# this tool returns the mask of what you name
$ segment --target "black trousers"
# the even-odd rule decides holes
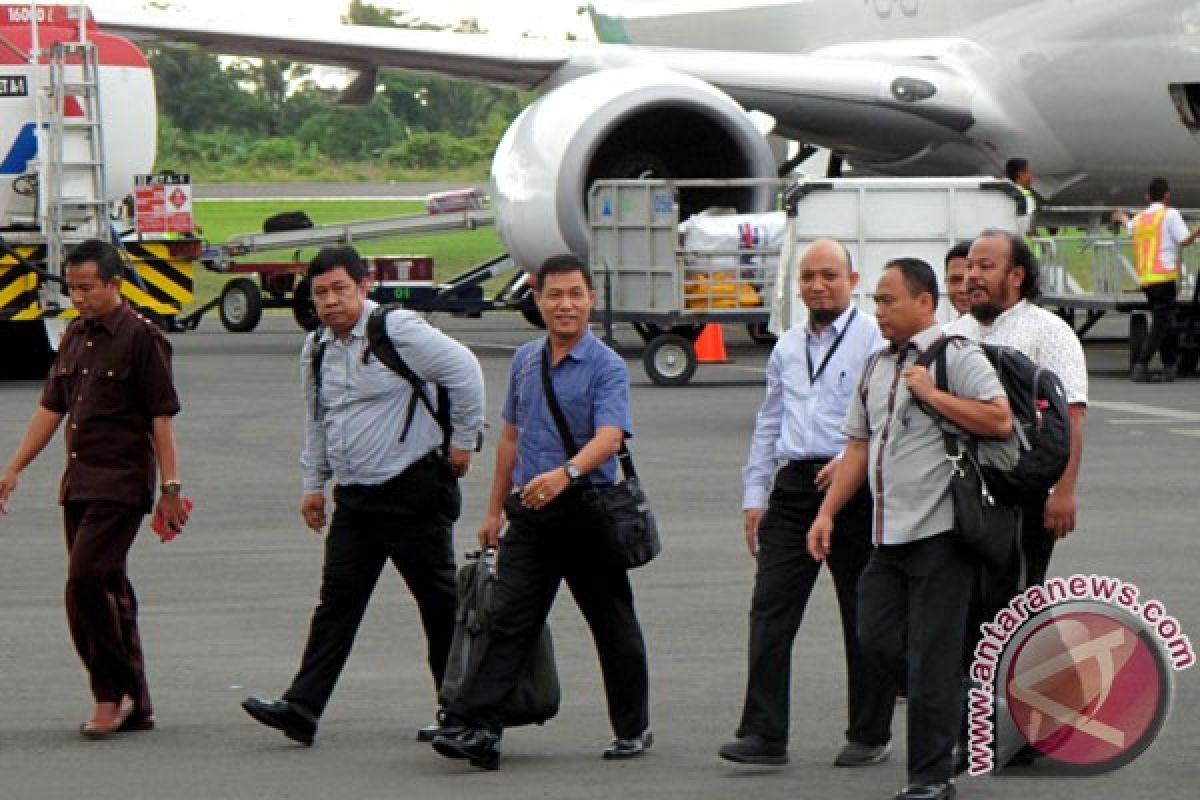
[[[1178,334],[1176,325],[1178,284],[1175,280],[1141,287],[1151,307],[1151,322],[1150,329],[1137,362],[1147,366],[1156,353],[1161,351],[1161,360],[1164,367],[1174,366],[1177,360]]]
[[[922,784],[949,781],[953,776],[952,751],[958,735],[965,697],[961,664],[967,610],[975,569],[949,533],[944,533],[915,543],[877,547],[862,575],[859,586],[859,633],[862,649],[907,686],[908,782]]]
[[[138,715],[151,716],[153,711],[145,673],[143,652],[137,622],[137,599],[127,575],[127,556],[144,516],[140,508],[98,501],[72,501],[68,500],[64,505],[65,534],[68,553],[68,575],[65,590],[65,603],[70,632],[78,654],[89,675],[92,692],[96,702],[119,702],[124,695],[132,698]]]
[[[749,621],[748,674],[743,714],[736,736],[756,735],[783,744],[788,738],[792,646],[821,567],[807,552],[806,535],[824,497],[814,482],[820,463],[792,462],[777,473],[767,509],[760,525],[756,576]],[[890,740],[890,719],[897,692],[891,678],[861,654],[857,636],[858,580],[871,554],[872,501],[869,489],[865,485],[836,518],[832,548],[827,560],[839,604],[846,661],[848,725],[845,733],[847,740],[874,747]]]
[[[597,529],[575,494],[559,497],[543,511],[509,515],[509,527],[501,542],[490,640],[477,670],[446,710],[449,715],[474,726],[500,731],[500,708],[524,667],[548,615],[561,582],[565,581],[592,633],[600,661],[610,720],[616,737],[633,739],[649,727],[647,658],[642,632],[635,611],[632,590],[626,570],[607,564]]]
[[[384,563],[390,559],[407,584],[417,604],[425,632],[429,665],[436,687],[440,687],[453,634],[456,597],[455,569],[451,529],[459,507],[459,490],[447,467],[438,459],[427,457],[387,483],[377,486],[339,486],[334,491],[335,508],[326,542],[319,605],[315,608],[301,666],[284,698],[321,716],[352,648],[353,642]]]

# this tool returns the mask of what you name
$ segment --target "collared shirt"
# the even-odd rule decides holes
[[[162,331],[123,302],[118,308],[96,320],[76,320],[66,330],[39,402],[46,409],[69,417],[64,433],[67,455],[60,491],[60,502],[105,500],[150,510],[156,491],[156,467],[152,436],[153,418],[174,416],[180,409],[171,371],[171,346]]]
[[[844,430],[849,438],[869,441],[868,475],[874,503],[874,540],[877,545],[905,544],[952,530],[954,517],[949,489],[951,473],[943,436],[933,419],[917,407],[902,378],[903,368],[910,366],[941,336],[941,327],[935,325],[918,334],[896,352],[888,347],[867,364],[856,397],[850,404]],[[981,400],[1005,397],[1004,387],[979,346],[959,340],[947,346],[947,376],[950,393],[960,397]]]
[[[947,333],[961,335],[977,342],[1009,346],[1021,352],[1038,365],[1054,371],[1063,382],[1069,404],[1087,404],[1088,378],[1086,360],[1081,343],[1071,327],[1057,315],[1022,299],[1016,304],[997,316],[991,325],[983,325],[969,313],[947,326]]]
[[[874,320],[850,307],[817,335],[809,326],[790,328],[777,342],[768,361],[766,395],[757,416],[748,459],[742,472],[744,487],[743,508],[766,508],[774,473],[780,463],[790,460],[832,458],[842,451],[846,438],[841,428],[867,358],[886,345]],[[843,339],[813,383],[809,374],[815,375],[839,336]]]
[[[1177,267],[1179,260],[1179,256],[1182,242],[1191,234],[1179,210],[1173,207],[1167,209],[1162,222],[1162,232],[1160,240],[1160,263],[1166,267]],[[1140,213],[1154,213],[1164,208],[1164,203],[1157,202],[1150,205]],[[1127,226],[1132,234],[1139,214],[1130,217]]]
[[[413,389],[410,383],[367,352],[366,323],[376,303],[367,299],[359,319],[344,343],[325,326],[306,338],[301,355],[301,374],[305,410],[305,445],[300,459],[305,493],[320,492],[331,477],[340,485],[379,485],[396,476],[441,445],[444,432],[419,400],[409,430],[402,440]],[[467,348],[409,311],[392,310],[386,317],[386,331],[403,359],[417,375],[429,382],[426,395],[436,404],[438,385],[446,388],[449,394],[454,447],[473,450],[484,421],[484,382],[479,362]],[[312,372],[312,351],[317,335],[325,345],[319,405],[315,403],[315,383]]]
[[[594,437],[597,429],[603,426],[619,427],[627,437],[632,436],[632,422],[630,414],[628,371],[623,359],[588,330],[566,356],[551,368],[551,382],[575,444],[582,449]],[[513,486],[522,486],[537,475],[562,466],[569,457],[545,399],[541,376],[542,353],[547,347],[546,337],[523,344],[514,356],[502,416],[505,421],[518,429],[517,457],[512,477]],[[616,457],[607,460],[588,476],[596,483],[613,483],[617,477]]]

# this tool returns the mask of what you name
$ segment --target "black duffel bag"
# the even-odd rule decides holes
[[[495,564],[495,549],[490,548],[466,555],[466,563],[458,573],[456,622],[444,677],[439,693],[439,703],[444,708],[449,706],[463,686],[478,669],[490,639],[494,596],[497,583]],[[542,629],[534,645],[529,658],[514,687],[502,704],[499,714],[504,728],[543,723],[558,714],[561,695],[550,629],[547,623]]]
[[[583,502],[594,514],[603,538],[604,549],[613,564],[626,569],[640,567],[655,558],[661,550],[661,543],[654,514],[639,481],[630,451],[622,440],[618,458],[622,474],[622,479],[611,485],[590,485],[585,487],[582,496]],[[580,450],[571,434],[550,379],[548,351],[543,349],[541,359],[541,379],[546,400],[569,458],[573,458]]]

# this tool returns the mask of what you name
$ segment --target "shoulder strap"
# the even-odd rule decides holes
[[[955,334],[941,336],[931,344],[929,348],[919,356],[915,364],[928,368],[933,365],[935,382],[938,389],[944,392],[949,392],[947,358],[946,351],[952,341],[970,341],[965,337]],[[961,437],[949,431],[941,424],[944,419],[926,404],[914,399],[918,408],[933,419],[939,426],[943,435],[947,456],[957,470],[958,462],[964,455],[965,445]]]
[[[570,431],[553,387],[550,374],[548,346],[541,349],[540,375],[545,398],[562,442],[569,458],[573,458],[579,452],[579,448]]]
[[[313,419],[318,419],[320,410],[320,394],[322,383],[322,366],[326,348],[326,344],[323,338],[325,327],[320,326],[310,334],[312,341],[310,352],[310,363],[314,384]]]
[[[569,459],[577,455],[580,449],[570,431],[553,387],[550,372],[548,343],[541,351],[541,366],[540,370],[544,396]],[[624,477],[628,480],[637,480],[637,474],[631,454],[623,438],[617,456]]]
[[[449,415],[449,394],[443,387],[438,387],[439,405],[435,408],[428,394],[425,381],[413,371],[397,350],[386,329],[386,317],[393,307],[381,305],[372,310],[367,321],[366,332],[367,346],[363,357],[365,362],[369,354],[373,354],[380,362],[409,382],[412,388],[412,393],[400,439],[404,440],[411,427],[415,414],[417,401],[421,402],[443,431],[443,447],[449,447],[451,431]]]

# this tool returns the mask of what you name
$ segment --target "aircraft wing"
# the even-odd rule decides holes
[[[163,15],[139,15],[135,17],[96,14],[100,28],[140,43],[192,43],[222,54],[276,58],[357,69],[379,68],[418,71],[490,84],[529,88],[539,85],[570,59],[561,47],[541,40],[502,40],[482,35],[345,25],[327,26],[321,29],[308,29],[289,24],[277,30],[254,30],[225,21],[187,22],[185,18]]]
[[[626,67],[664,68],[688,74],[722,89],[748,110],[762,111],[775,119],[775,134],[835,149],[859,161],[893,165],[921,156],[935,147],[960,140],[976,122],[981,95],[975,82],[954,55],[970,44],[953,39],[840,46],[809,54],[727,52],[529,39],[499,39],[486,35],[340,25],[306,30],[290,24],[277,31],[249,29],[229,22],[187,23],[172,15],[141,15],[134,17],[97,16],[102,29],[145,43],[189,42],[226,54],[280,58],[359,69],[368,77],[377,69],[409,70],[503,86],[549,89],[590,73]]]

